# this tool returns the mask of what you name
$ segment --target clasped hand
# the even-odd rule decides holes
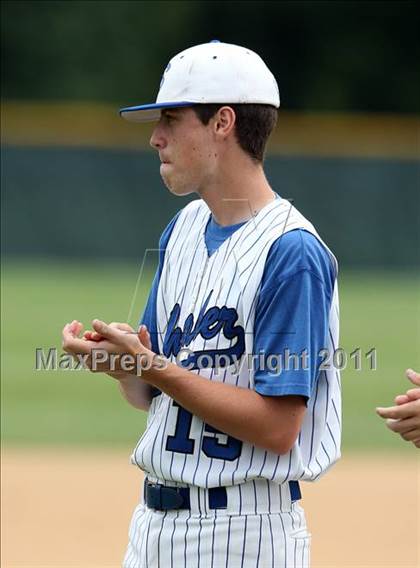
[[[132,373],[137,374],[135,365],[130,369],[129,361],[140,360],[142,366],[146,367],[153,359],[155,355],[151,349],[150,335],[146,327],[142,325],[136,333],[128,324],[115,322],[108,324],[95,318],[92,322],[92,330],[88,330],[83,333],[83,324],[76,320],[65,325],[62,332],[62,348],[68,353],[79,359],[82,355],[84,365],[94,372],[104,372],[113,375]]]

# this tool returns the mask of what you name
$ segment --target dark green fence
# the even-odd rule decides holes
[[[140,259],[146,248],[156,248],[160,233],[170,219],[189,199],[173,197],[160,180],[158,159],[153,153],[120,150],[56,147],[21,147],[5,146],[2,155],[2,251],[8,256]],[[273,188],[281,195],[290,199],[317,227],[320,233],[337,255],[342,266],[411,268],[419,266],[419,206],[418,163],[407,160],[337,158],[308,158],[271,156],[267,159],[266,171]]]

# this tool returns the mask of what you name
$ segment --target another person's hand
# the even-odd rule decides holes
[[[389,429],[396,433],[400,434],[404,440],[412,442],[416,447],[420,448],[420,388],[415,388],[409,390],[404,394],[395,397],[396,406],[388,407],[378,407],[376,410],[379,416],[386,419],[386,423]],[[420,386],[420,373],[417,373],[411,369],[407,369],[406,375],[413,384]]]

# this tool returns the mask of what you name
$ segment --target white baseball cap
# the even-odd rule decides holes
[[[265,104],[278,108],[280,104],[278,85],[273,75],[259,55],[247,48],[214,40],[212,42],[195,46],[181,52],[171,59],[163,74],[158,95],[155,103],[122,108],[119,113],[125,119],[135,122],[145,122],[159,120],[162,109],[184,107],[197,104],[220,103]]]

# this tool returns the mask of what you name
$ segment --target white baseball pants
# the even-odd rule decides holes
[[[191,488],[191,510],[161,511],[150,509],[141,502],[135,509],[130,526],[128,546],[122,568],[308,568],[310,563],[310,535],[307,530],[304,512],[298,502],[291,503],[288,488],[270,483],[270,512],[267,511],[267,481],[257,480],[240,485],[239,495],[237,487],[227,488],[228,500],[227,509],[210,510],[206,504],[206,489]]]

